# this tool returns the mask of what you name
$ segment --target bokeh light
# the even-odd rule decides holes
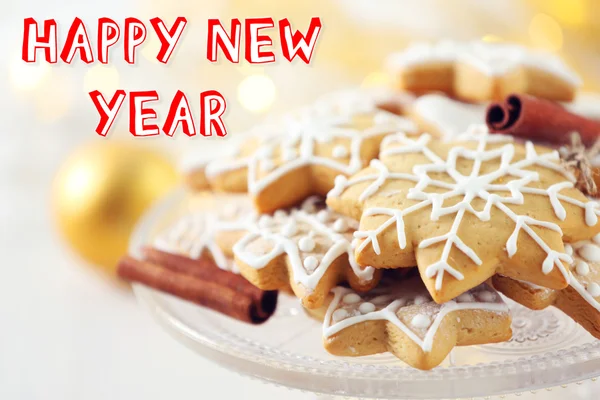
[[[31,63],[26,63],[19,58],[15,57],[11,62],[9,66],[9,79],[12,86],[19,91],[28,91],[33,89],[39,85],[49,74],[51,69],[49,65],[44,61],[37,60],[39,61],[35,64]]]
[[[534,16],[529,26],[529,33],[532,45],[535,47],[550,51],[557,51],[561,49],[563,44],[563,35],[561,27],[553,18],[546,14],[541,13]]]
[[[254,112],[263,112],[268,110],[272,105],[276,96],[276,88],[271,78],[266,75],[260,74],[246,76],[240,83],[237,90],[237,94],[238,100],[243,107],[248,110]]]
[[[364,79],[361,85],[363,87],[368,88],[389,87],[391,83],[391,77],[388,73],[381,71],[375,71],[368,74]]]
[[[87,94],[91,91],[98,90],[105,95],[113,96],[112,95],[119,87],[119,73],[115,67],[103,65],[95,65],[87,71],[84,77],[84,90]]]

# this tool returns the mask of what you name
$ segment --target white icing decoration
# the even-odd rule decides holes
[[[282,151],[282,157],[283,161],[290,161],[294,159],[297,155],[297,153],[295,149],[293,148],[284,148]]]
[[[589,264],[586,262],[582,260],[577,260],[575,263],[575,270],[577,274],[581,276],[585,276],[589,273],[590,269]]]
[[[348,225],[346,220],[342,218],[338,218],[334,223],[333,225],[333,229],[337,232],[342,233],[347,231],[348,229]]]
[[[328,221],[330,217],[330,213],[328,210],[324,209],[320,211],[319,211],[317,215],[317,217],[319,220],[319,221],[324,223]]]
[[[333,157],[338,158],[343,158],[347,156],[348,154],[348,152],[346,148],[342,145],[338,145],[333,148],[332,153]]]
[[[588,284],[586,289],[589,294],[593,297],[599,297],[600,295],[600,285],[594,282]]]
[[[343,302],[343,298],[350,293],[356,293],[352,290],[341,286],[332,290],[334,296],[327,310],[323,325],[323,337],[329,338],[348,327],[368,321],[385,320],[393,324],[404,333],[425,352],[431,352],[435,336],[444,318],[452,312],[462,310],[481,310],[506,314],[509,310],[507,306],[498,295],[493,302],[474,301],[467,303],[459,303],[452,301],[439,305],[430,300],[427,304],[418,305],[425,310],[435,309],[437,312],[430,322],[429,327],[419,329],[427,329],[422,338],[401,321],[397,314],[401,309],[409,304],[414,304],[414,299],[419,296],[425,298],[427,292],[420,279],[414,280],[407,280],[388,285],[382,285],[375,289],[371,293],[363,294],[360,302],[349,306]],[[487,291],[492,290],[484,284],[472,289],[467,293],[476,294],[480,291]],[[379,310],[375,307],[367,306],[371,311],[365,309],[361,310],[361,305],[368,304],[377,304],[381,306]],[[354,313],[348,307],[358,309],[360,313]],[[416,320],[417,324],[423,322]],[[378,295],[372,293],[384,293]]]
[[[530,49],[514,44],[492,43],[476,41],[468,42],[455,42],[444,40],[432,45],[423,43],[413,44],[401,52],[390,55],[387,62],[389,68],[393,70],[407,68],[434,63],[467,63],[482,73],[491,76],[496,76],[508,73],[513,70],[523,66],[536,68],[552,74],[574,86],[579,86],[581,82],[580,78],[570,69],[563,62],[560,58],[550,53]]]
[[[480,300],[483,301],[487,302],[491,302],[495,301],[496,297],[496,294],[488,291],[483,291],[478,294]]]
[[[274,216],[275,218],[280,220],[286,217],[287,215],[287,213],[285,211],[281,210],[277,210],[276,212],[275,210]]]
[[[474,124],[485,124],[485,119],[487,106],[484,104],[471,104],[458,101],[439,94],[428,94],[418,97],[413,104],[413,112],[421,119],[428,124],[434,126],[441,134],[444,140],[451,140],[459,134],[466,131],[468,127]]]
[[[596,234],[593,238],[592,240],[597,244],[600,244],[600,233],[598,234]]]
[[[301,251],[305,252],[309,252],[313,251],[315,247],[315,243],[313,239],[312,238],[307,236],[308,237],[303,237],[299,240],[298,247]]]
[[[376,308],[374,304],[370,302],[364,302],[366,303],[362,303],[359,307],[359,311],[363,314],[373,312],[377,309]]]
[[[571,102],[560,103],[571,112],[585,117],[591,119],[596,120],[600,120],[600,94],[598,93],[582,92],[584,93],[578,93],[575,99]]]
[[[274,165],[273,161],[267,159],[265,160],[261,160],[260,166],[261,170],[267,172],[273,169],[275,165]]]
[[[354,293],[347,293],[342,299],[342,301],[347,304],[354,304],[359,302],[360,300],[361,302],[361,298],[358,294]]]
[[[427,315],[421,314],[417,314],[412,318],[411,323],[412,326],[418,329],[427,329],[431,324],[431,320]]]
[[[468,302],[473,302],[474,300],[473,296],[469,293],[467,292],[468,293],[464,293],[458,296],[456,300],[461,303]]]
[[[247,159],[248,173],[248,193],[256,195],[277,180],[290,172],[303,167],[312,165],[326,167],[346,175],[352,175],[363,167],[361,152],[364,140],[393,132],[400,131],[417,132],[416,125],[408,119],[383,111],[375,111],[373,117],[373,124],[368,128],[361,130],[351,127],[352,115],[341,114],[332,116],[320,116],[309,113],[300,118],[288,118],[288,124],[285,139],[277,138],[262,142],[261,147],[255,154]],[[275,149],[289,146],[290,140],[298,145],[298,154],[294,159],[288,160],[282,159],[271,172],[264,176],[259,176],[260,161],[264,159],[264,153],[276,154]],[[349,140],[349,146],[348,156],[341,160],[329,155],[325,156],[316,154],[315,149],[319,144],[331,142],[335,139]]]
[[[578,248],[577,252],[581,257],[590,262],[600,262],[600,247],[594,243],[587,243],[582,246]]]
[[[186,256],[192,259],[198,259],[205,253],[211,256],[217,266],[222,269],[238,273],[232,259],[228,257],[217,243],[216,238],[218,234],[229,231],[248,231],[256,222],[256,216],[252,209],[252,205],[246,196],[228,196],[221,201],[226,204],[218,204],[219,208],[199,211],[184,216],[166,230],[157,236],[153,242],[153,247],[162,251]]]
[[[458,140],[477,144],[476,149],[467,148],[460,142],[450,149],[444,160],[428,147],[432,137],[426,134],[411,139],[402,133],[388,136],[383,140],[380,156],[384,162],[388,157],[406,154],[422,154],[429,160],[429,164],[414,165],[411,173],[391,172],[383,161],[377,160],[370,162],[374,172],[351,178],[339,177],[327,197],[340,197],[347,188],[357,184],[370,182],[359,196],[359,201],[363,202],[375,195],[386,181],[397,180],[413,182],[414,186],[405,197],[418,202],[404,209],[377,207],[366,207],[363,212],[363,218],[375,215],[388,215],[388,219],[375,229],[355,232],[354,236],[362,240],[356,251],[361,252],[370,244],[377,255],[381,253],[378,236],[395,223],[399,248],[404,249],[407,244],[404,222],[404,216],[424,208],[431,208],[430,219],[434,222],[447,215],[455,215],[450,231],[442,235],[422,240],[418,248],[425,248],[444,242],[442,254],[438,261],[426,266],[425,275],[429,278],[436,278],[435,289],[441,290],[444,276],[446,272],[458,280],[464,279],[464,275],[450,265],[449,252],[454,247],[471,259],[474,264],[481,265],[482,261],[474,250],[465,244],[459,236],[458,231],[465,213],[469,213],[483,221],[490,221],[492,208],[497,209],[514,222],[515,228],[506,243],[507,256],[512,257],[517,251],[517,243],[520,232],[527,234],[547,255],[541,267],[544,274],[549,274],[556,266],[568,281],[570,274],[562,263],[571,264],[572,258],[549,247],[532,227],[542,227],[562,234],[560,227],[554,223],[536,219],[527,215],[519,215],[507,205],[525,204],[525,194],[547,197],[557,217],[563,220],[567,215],[562,203],[567,203],[585,210],[585,220],[588,225],[595,225],[600,211],[594,201],[585,202],[561,194],[560,190],[573,187],[574,177],[558,164],[559,157],[556,151],[538,154],[531,142],[525,142],[526,156],[520,160],[514,160],[516,150],[511,137],[495,134],[490,136],[486,127],[472,126],[468,132],[460,136]],[[552,185],[546,189],[529,186],[530,182],[539,182],[539,174],[531,169],[532,165],[562,173],[566,180]],[[466,177],[456,169],[456,163],[459,158],[473,161],[472,173]],[[484,174],[480,172],[483,161],[500,160],[498,168]],[[448,182],[434,179],[429,174],[446,172],[456,182]],[[485,201],[485,206],[477,211],[471,204],[475,197]],[[448,207],[445,200],[459,196],[463,199]],[[504,176],[512,180],[501,185],[495,183]],[[487,150],[489,143],[502,145]]]
[[[291,279],[302,285],[309,290],[314,290],[332,263],[342,256],[347,258],[352,271],[361,282],[368,282],[373,279],[375,270],[370,267],[362,268],[356,262],[351,244],[352,236],[350,232],[342,234],[336,232],[326,224],[320,221],[314,213],[305,212],[305,207],[293,210],[283,218],[279,219],[275,218],[276,222],[264,228],[257,226],[252,227],[247,234],[234,245],[233,251],[237,259],[255,269],[262,269],[278,256],[286,254],[291,271]],[[289,238],[281,234],[280,228],[292,219],[298,228],[297,237]],[[312,255],[302,259],[302,252],[310,252],[314,250],[305,250],[311,248],[309,239],[314,243],[318,240],[323,253],[318,255],[318,259]],[[260,240],[270,243],[268,249],[258,252],[248,248],[256,240]],[[347,218],[342,216],[335,214],[340,218]]]
[[[573,256],[573,247],[569,244],[565,244],[564,247],[566,255]]]
[[[423,295],[421,295],[416,297],[415,296],[414,303],[416,305],[421,305],[426,303],[430,301],[428,297]]]
[[[344,319],[348,317],[348,314],[346,310],[342,309],[338,309],[333,313],[332,318],[334,322],[337,322]]]
[[[284,225],[281,232],[284,236],[289,237],[290,237],[294,236],[297,232],[297,226],[295,222],[294,221],[290,221],[285,225]]]
[[[273,225],[273,222],[270,216],[266,215],[262,215],[259,220],[258,222],[258,226],[263,229],[265,229]]]
[[[313,271],[317,268],[318,264],[318,261],[316,257],[312,256],[309,256],[305,258],[303,264],[307,271]]]

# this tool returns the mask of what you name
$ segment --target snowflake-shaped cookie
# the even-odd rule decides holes
[[[455,346],[501,342],[510,339],[511,335],[509,310],[499,294],[484,283],[466,292],[457,298],[440,305],[432,301],[421,281],[418,277],[399,281],[384,281],[380,286],[365,294],[359,294],[351,289],[340,287],[333,289],[333,297],[323,319],[323,335],[325,349],[334,355],[349,356],[362,356],[390,351],[399,358],[415,368],[430,369],[440,364]]]
[[[432,45],[421,43],[410,46],[403,51],[390,56],[387,61],[388,68],[397,78],[402,89],[417,92],[441,91],[452,96],[469,100],[499,100],[511,93],[520,92],[553,100],[568,101],[573,100],[577,87],[582,83],[577,75],[571,70],[555,55],[526,48],[518,45],[482,42],[462,42],[442,41]]]
[[[343,214],[360,219],[360,229],[354,236],[360,240],[355,253],[359,264],[382,268],[418,266],[423,279],[434,299],[440,303],[450,299],[486,280],[497,272],[548,287],[560,289],[568,285],[570,256],[564,253],[563,238],[568,242],[589,238],[600,231],[597,217],[600,212],[597,205],[573,187],[573,178],[558,163],[559,157],[557,152],[535,146],[529,142],[524,145],[513,143],[509,136],[490,135],[485,127],[477,126],[452,143],[441,143],[424,134],[418,138],[410,138],[401,133],[387,137],[382,144],[381,159],[373,161],[370,166],[348,179],[343,176],[337,177],[335,187],[329,194],[327,202],[331,208]]]
[[[312,308],[320,307],[329,291],[340,282],[347,282],[354,288],[362,291],[369,290],[377,284],[381,272],[369,267],[361,268],[354,260],[352,244],[352,235],[357,227],[357,222],[345,216],[337,215],[327,209],[314,198],[308,198],[300,208],[289,211],[277,210],[273,216],[263,214],[246,236],[240,239],[233,248],[236,262],[243,276],[259,288],[265,290],[277,290],[291,285],[292,290],[302,301],[305,307]]]
[[[573,261],[570,265],[570,271],[571,279],[568,287],[561,290],[556,290],[540,287],[527,282],[519,281],[503,276],[498,275],[493,278],[493,285],[500,291],[510,298],[532,309],[542,309],[551,305],[555,305],[581,325],[596,338],[600,338],[600,233],[591,240],[585,240],[565,245],[565,252],[573,257]]]
[[[210,162],[206,167],[205,173],[214,188],[224,191],[249,191],[259,212],[270,212],[293,205],[314,194],[325,195],[333,186],[334,179],[338,174],[351,175],[359,170],[378,154],[380,142],[385,135],[399,131],[416,132],[416,127],[412,121],[394,114],[364,106],[351,104],[332,108],[330,114],[323,114],[319,107],[314,106],[293,114],[276,124],[277,128],[256,128],[255,133],[242,143],[234,155]]]
[[[238,273],[233,260],[233,244],[251,228],[257,219],[250,200],[244,195],[232,195],[206,194],[197,196],[195,203],[192,205],[193,211],[180,217],[177,221],[159,234],[152,243],[152,247],[163,252],[180,255],[193,259],[199,259],[203,257],[210,257],[219,268]]]

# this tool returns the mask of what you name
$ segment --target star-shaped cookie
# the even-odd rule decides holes
[[[195,260],[205,257],[212,259],[219,268],[238,273],[237,269],[233,262],[233,244],[252,227],[257,218],[249,199],[246,195],[201,193],[194,196],[190,203],[191,211],[183,215],[171,225],[157,235],[152,244],[152,248],[167,253],[179,255]]]
[[[484,284],[470,290],[453,300],[440,305],[432,301],[420,279],[419,277],[397,281],[385,280],[378,287],[367,293],[360,294],[348,288],[340,287],[333,289],[327,309],[308,310],[310,314],[323,321],[323,340],[325,349],[332,354],[342,356],[365,356],[389,351],[412,367],[427,370],[439,365],[455,346],[494,343],[510,340],[511,334],[511,320],[508,307],[491,287]]]
[[[302,111],[290,116],[280,126],[279,135],[267,135],[263,134],[250,137],[241,145],[237,154],[214,161],[206,166],[205,173],[214,189],[228,191],[243,191],[247,189],[254,201],[256,209],[262,213],[272,212],[278,209],[295,205],[311,195],[324,195],[333,187],[334,179],[338,174],[351,175],[359,170],[378,154],[380,142],[385,135],[399,131],[416,132],[416,127],[413,122],[405,118],[377,109],[365,109],[361,103],[359,109],[354,106],[345,106],[330,114],[324,115],[315,109]]]
[[[358,264],[381,268],[392,268],[418,266],[423,280],[436,302],[443,303],[478,285],[498,272],[508,276],[552,288],[561,289],[568,285],[570,256],[564,252],[563,239],[568,242],[590,238],[600,231],[598,206],[573,187],[573,177],[560,166],[558,152],[534,146],[530,141],[524,145],[513,143],[511,137],[489,134],[484,126],[476,126],[455,142],[445,143],[434,140],[427,134],[412,139],[401,133],[386,137],[382,144],[380,159],[350,178],[338,177],[334,188],[328,195],[327,203],[333,210],[360,220],[360,230],[354,234],[359,241],[355,253]]]
[[[348,282],[355,290],[368,291],[378,283],[381,271],[369,267],[361,268],[354,260],[352,241],[352,235],[357,227],[356,221],[332,212],[325,207],[324,202],[313,197],[304,201],[300,208],[288,211],[278,210],[272,215],[262,215],[245,236],[238,241],[233,248],[236,263],[243,276],[260,289],[267,290],[276,290],[290,286],[306,308],[320,307],[330,290],[341,282]]]
[[[600,235],[596,235],[592,240],[585,240],[565,245],[565,251],[573,257],[573,262],[570,266],[571,279],[567,288],[560,290],[549,289],[526,282],[516,280],[500,275],[493,276],[493,286],[508,297],[527,307],[537,310],[553,305],[560,309],[583,327],[595,337],[600,339]]]
[[[451,96],[471,101],[499,100],[511,93],[527,93],[535,96],[558,101],[570,101],[574,98],[576,90],[581,83],[577,75],[571,70],[555,55],[525,48],[514,44],[479,42],[464,42],[441,41],[435,44],[414,44],[401,52],[393,54],[387,60],[388,68],[397,80],[401,89],[419,93],[434,91],[441,91]]]

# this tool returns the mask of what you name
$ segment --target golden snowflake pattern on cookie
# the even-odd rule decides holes
[[[289,211],[277,210],[273,216],[263,215],[244,237],[239,240],[233,248],[236,262],[243,276],[259,288],[265,290],[277,290],[289,285],[307,308],[320,307],[331,288],[342,282],[347,282],[358,290],[369,290],[377,284],[380,273],[372,268],[362,268],[354,261],[352,242],[352,235],[357,227],[357,222],[347,217],[335,214],[315,198],[308,198],[300,208]]]
[[[415,139],[401,133],[389,136],[383,141],[380,160],[374,160],[369,167],[348,179],[343,176],[337,177],[334,189],[329,193],[327,202],[332,209],[360,220],[360,230],[354,234],[361,241],[355,252],[359,264],[382,268],[418,266],[424,281],[436,301],[442,303],[479,284],[498,272],[515,278],[558,289],[564,288],[569,282],[568,264],[573,260],[564,251],[562,236],[568,241],[590,238],[600,230],[598,205],[573,188],[573,177],[560,166],[557,152],[535,146],[528,142],[524,145],[513,143],[511,137],[489,134],[485,127],[477,126],[452,143],[439,143],[426,134]]]
[[[360,294],[348,288],[340,287],[333,289],[333,298],[327,309],[323,323],[324,348],[333,354],[347,356],[362,356],[390,351],[411,366],[421,369],[430,369],[440,364],[455,346],[501,342],[510,339],[511,335],[509,310],[497,292],[484,283],[441,305],[434,302],[418,277],[399,281],[385,281],[378,287],[367,293]]]

